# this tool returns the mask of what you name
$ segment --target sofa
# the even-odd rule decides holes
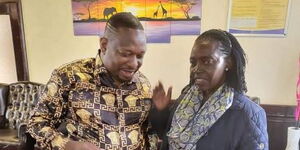
[[[26,125],[28,122],[30,116],[30,112],[32,111],[38,100],[44,87],[43,84],[27,81],[22,81],[10,84],[0,83],[0,149],[20,149],[21,145],[26,145],[30,140],[25,132],[26,130]]]

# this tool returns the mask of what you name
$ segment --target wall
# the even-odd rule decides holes
[[[73,32],[71,6],[71,0],[23,0],[23,9],[25,32],[29,65],[30,77],[32,81],[45,83],[48,79],[52,70],[62,64],[77,59],[85,57],[94,57],[99,46],[98,37],[88,36],[74,36]],[[248,95],[261,97],[261,102],[267,104],[280,104],[295,105],[295,93],[296,79],[299,67],[297,65],[299,55],[300,31],[296,26],[300,24],[300,0],[292,0],[288,30],[288,35],[284,38],[244,37],[238,37],[238,39],[248,55],[248,67],[246,71],[246,78],[248,85]],[[188,83],[189,73],[189,56],[192,45],[196,36],[173,36],[171,44],[148,44],[148,51],[145,57],[144,64],[141,70],[147,75],[153,85],[157,84],[157,80],[160,80],[167,86],[173,85],[173,98],[177,97],[184,85]],[[228,8],[229,0],[203,0],[202,32],[212,28],[226,29]]]
[[[17,80],[17,76],[15,60],[13,43],[12,34],[11,28],[9,15],[0,15],[0,61],[0,82],[5,83],[9,83],[16,82]]]

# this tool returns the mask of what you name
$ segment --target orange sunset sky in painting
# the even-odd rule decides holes
[[[91,18],[102,19],[104,18],[103,11],[106,8],[115,7],[118,13],[119,12],[130,12],[136,16],[141,17],[154,18],[154,14],[157,10],[157,19],[163,18],[170,17],[177,19],[179,19],[186,18],[183,12],[178,5],[178,3],[171,2],[170,0],[98,0],[98,1],[92,3],[91,7],[90,8]],[[81,14],[80,17],[82,19],[87,19],[88,17],[88,12],[86,7],[84,7],[84,3],[73,2],[72,4],[73,10],[73,14]],[[196,16],[201,16],[201,7],[200,0],[189,0],[195,2],[197,3],[195,4],[189,12],[189,16],[191,17]],[[166,17],[163,17],[162,8],[163,7],[167,15]],[[160,1],[161,1],[162,6],[160,5]]]

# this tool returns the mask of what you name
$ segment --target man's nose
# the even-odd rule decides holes
[[[130,58],[129,63],[128,63],[130,67],[135,69],[138,68],[139,64],[139,61],[136,56],[134,56]]]
[[[200,72],[202,69],[202,65],[199,63],[197,63],[194,67],[193,66],[191,70],[193,71],[191,72]]]

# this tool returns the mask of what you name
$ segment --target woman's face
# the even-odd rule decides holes
[[[227,59],[226,59],[224,54],[219,50],[223,48],[223,47],[221,43],[218,41],[205,40],[201,40],[197,42],[196,41],[192,49],[190,60],[191,65],[190,68],[190,81],[192,84],[194,83],[198,86],[200,90],[211,92],[209,91],[214,91],[224,83],[225,79],[225,70],[226,66],[229,70],[230,69],[228,63]]]

